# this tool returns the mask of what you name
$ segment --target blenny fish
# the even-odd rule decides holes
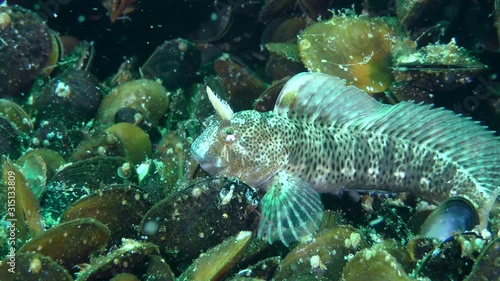
[[[293,77],[284,85],[272,112],[261,112],[250,110],[233,113],[230,107],[207,88],[207,92],[217,114],[210,121],[206,129],[192,144],[192,153],[203,169],[214,175],[236,178],[255,188],[264,190],[265,194],[261,201],[262,215],[257,236],[266,238],[270,243],[280,239],[285,245],[309,237],[318,229],[324,212],[319,193],[337,193],[343,190],[370,190],[386,192],[410,192],[430,201],[438,203],[452,196],[461,196],[468,199],[478,208],[490,208],[500,184],[500,140],[484,127],[473,121],[441,108],[410,102],[401,102],[395,105],[382,104],[355,86],[346,86],[344,81],[339,78],[319,73],[302,73]],[[487,214],[481,222],[485,228],[488,218]]]

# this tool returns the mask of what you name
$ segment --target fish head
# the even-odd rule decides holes
[[[283,150],[283,147],[279,141],[274,141],[277,134],[273,134],[273,129],[270,125],[268,114],[251,110],[234,113],[230,120],[224,120],[217,116],[213,116],[204,132],[193,142],[191,149],[193,158],[200,164],[202,168],[213,175],[229,177],[235,177],[244,182],[254,187],[258,187],[265,182],[279,170],[286,157]]]

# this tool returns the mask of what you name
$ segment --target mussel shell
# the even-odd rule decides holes
[[[79,70],[68,70],[54,77],[41,87],[41,92],[37,93],[34,98],[33,107],[38,124],[50,120],[59,120],[67,127],[80,126],[84,123],[93,118],[100,104],[103,94],[98,80],[92,74]]]
[[[114,119],[116,114],[121,108],[126,107],[133,108],[145,116],[146,119],[151,120],[155,125],[163,116],[168,108],[168,100],[169,100],[166,89],[157,81],[146,79],[138,79],[121,84],[113,88],[109,93],[102,101],[99,107],[96,118],[96,127],[103,130],[114,124]]]
[[[16,96],[20,95],[22,91],[28,89],[33,83],[37,77],[47,65],[52,46],[51,33],[47,25],[36,13],[18,6],[2,6],[0,9],[0,17],[2,21],[0,29],[2,48],[0,54],[0,90],[0,96]]]
[[[62,58],[57,68],[57,72],[63,72],[77,70],[88,72],[91,67],[95,54],[94,48],[94,44],[84,40],[80,41],[72,37],[68,36],[62,36],[61,40],[63,45],[71,49],[71,51]],[[71,44],[73,46],[66,46]]]
[[[22,136],[13,124],[8,120],[0,115],[0,154],[8,156],[14,159],[18,158],[21,154],[23,150],[23,140]]]
[[[36,253],[24,253],[20,254],[16,254],[13,261],[11,261],[10,257],[6,257],[3,261],[0,262],[0,280],[5,281],[33,281],[48,280],[69,281],[73,281],[73,279],[66,269],[49,257]],[[13,267],[14,272],[8,271]]]
[[[421,88],[418,85],[418,83],[409,82],[405,81],[400,82],[395,82],[391,84],[389,90],[394,97],[399,101],[413,101],[417,103],[423,102],[427,104],[434,104],[434,94],[427,89]]]
[[[119,245],[122,238],[139,239],[136,228],[140,223],[143,216],[153,205],[147,194],[135,187],[126,185],[114,185],[90,195],[82,198],[65,210],[61,217],[61,222],[69,221],[74,219],[83,218],[93,218],[105,224],[111,230],[111,235],[109,241],[110,245]]]
[[[279,18],[267,24],[262,34],[261,41],[262,45],[273,42],[275,43],[279,42],[286,43],[296,43],[297,35],[306,27],[308,23],[306,18],[297,18]]]
[[[48,149],[43,148],[34,149],[30,150],[22,155],[17,161],[17,162],[21,164],[33,157],[40,157],[45,164],[47,169],[47,173],[46,178],[50,179],[54,176],[56,172],[65,162],[63,158],[60,154],[55,151]]]
[[[147,159],[151,157],[152,151],[152,145],[148,135],[139,127],[133,124],[129,123],[119,123],[112,126],[105,131],[110,132],[119,140],[123,147],[125,153],[123,156],[125,157],[133,163],[138,164]]]
[[[257,214],[254,210],[258,202],[256,193],[248,186],[242,183],[223,178],[214,178],[201,181],[183,190],[168,197],[157,204],[145,215],[140,228],[144,236],[150,241],[159,245],[163,255],[169,259],[176,258],[176,262],[195,258],[202,252],[216,245],[228,237],[237,233],[242,230],[250,230],[256,226]]]
[[[294,75],[298,73],[306,71],[305,67],[300,60],[298,46],[296,43],[269,43],[264,46],[269,50],[270,56],[266,64],[266,74],[276,80],[281,80]]]
[[[94,157],[107,156],[111,156],[126,157],[127,155],[124,146],[119,139],[119,138],[112,133],[107,131],[105,132],[98,132],[86,139],[80,142],[73,152],[69,158],[69,162],[76,162]]]
[[[161,134],[157,127],[153,126],[153,122],[134,108],[124,107],[116,112],[114,119],[114,124],[123,123],[128,123],[133,124],[139,127],[148,135],[152,143],[157,142],[161,138]]]
[[[158,253],[158,247],[150,243],[137,241],[128,239],[124,239],[122,245],[118,248],[113,250],[107,254],[94,259],[86,269],[80,272],[76,280],[85,281],[92,281],[109,280],[114,276],[121,273],[128,273],[140,276],[146,272],[148,262],[150,261],[150,257],[155,257]],[[164,280],[162,279],[154,279],[157,280]]]
[[[197,71],[201,63],[201,57],[200,52],[192,42],[179,38],[173,40],[167,41],[157,48],[144,64],[141,68],[145,78],[153,79],[157,78],[161,79],[163,85],[168,88],[174,89],[187,83],[194,78]]]
[[[149,257],[149,261],[147,265],[147,273],[146,271],[147,276],[153,280],[174,281],[175,279],[176,281],[175,276],[170,267],[161,256],[156,255],[152,255]]]
[[[36,252],[50,257],[57,262],[61,264],[69,271],[75,271],[75,266],[80,264],[89,262],[91,254],[107,244],[110,233],[109,229],[101,223],[93,219],[77,219],[56,226],[48,230],[42,234],[32,239],[21,247],[16,253]]]
[[[344,257],[355,253],[366,246],[366,241],[355,229],[350,226],[342,226],[322,231],[315,236],[312,242],[303,242],[293,249],[290,252],[284,259],[275,275],[273,280],[339,280],[346,261]],[[301,273],[298,276],[297,272]]]
[[[53,119],[48,122],[44,122],[34,133],[31,142],[32,147],[50,149],[55,151],[65,158],[70,154],[77,145],[83,138],[83,132],[80,131],[79,128],[72,129],[68,129],[66,125],[60,120]]]
[[[199,26],[195,31],[188,35],[188,38],[192,41],[196,43],[204,43],[213,42],[221,39],[227,33],[231,26],[233,21],[233,10],[230,4],[220,1],[215,1],[213,9],[214,9],[213,14],[216,15],[214,20],[211,18],[203,22],[201,22]]]
[[[249,231],[241,231],[236,235],[227,239],[220,244],[206,252],[205,254],[200,256],[192,265],[183,272],[179,279],[182,280],[222,280],[224,276],[228,273],[237,262],[242,255],[244,251],[248,246],[253,234]]]
[[[33,129],[33,125],[29,116],[19,105],[9,100],[5,99],[0,99],[0,116],[4,117],[12,123],[16,128],[18,130],[25,133],[30,133]]]
[[[333,0],[299,0],[298,3],[301,8],[306,14],[309,18],[315,21],[323,20],[327,17],[330,5],[332,4]]]
[[[464,86],[473,82],[475,77],[485,71],[487,67],[474,57],[465,49],[457,45],[453,39],[448,44],[431,44],[407,54],[401,54],[396,57],[393,69],[395,81],[399,83],[405,83],[419,89],[426,90],[433,92],[438,91],[452,91]]]
[[[477,76],[485,70],[485,68],[461,67],[435,66],[423,67],[415,66],[400,66],[394,68],[395,81],[398,83],[406,82],[412,86],[422,89],[422,91],[452,91],[472,82],[473,78]],[[414,94],[418,101],[423,100],[426,98],[425,94],[419,94],[424,96],[423,98],[419,98],[417,94]],[[404,98],[404,100],[410,100],[412,96]]]
[[[34,195],[39,199],[44,191],[46,186],[46,182],[48,177],[48,169],[46,164],[44,160],[40,156],[36,155],[32,155],[28,157],[23,157],[27,154],[24,154],[17,162],[22,168],[24,175],[26,181]]]
[[[410,280],[408,276],[401,265],[397,262],[395,258],[386,251],[378,249],[363,249],[357,253],[353,258],[348,261],[343,271],[341,280],[348,281],[368,280],[379,281],[384,281],[388,280],[395,281],[408,281]]]
[[[138,184],[138,179],[137,174],[132,164],[125,159],[120,157],[95,157],[70,164],[59,170],[53,178],[48,182],[46,191],[42,197],[42,202],[44,213],[52,218],[52,220],[46,218],[47,224],[59,217],[64,210],[75,201],[79,200],[82,196],[91,194],[98,191],[101,187],[116,184]],[[126,178],[122,170],[124,167],[128,167]]]
[[[245,269],[241,270],[237,273],[237,277],[242,278],[244,277],[249,278],[254,278],[260,280],[271,280],[278,267],[279,267],[283,259],[279,256],[273,256],[268,258],[263,259],[255,264]],[[232,280],[240,280],[238,279],[229,279]]]
[[[480,255],[475,264],[470,275],[465,279],[466,281],[487,280],[496,281],[500,280],[500,237],[498,237],[489,243]]]
[[[228,102],[235,111],[238,111],[247,109],[251,109],[256,98],[267,88],[263,81],[238,59],[225,54],[214,61],[214,67],[215,71],[222,81],[224,87],[229,95],[229,99]]]
[[[261,94],[255,102],[254,109],[261,112],[272,111],[276,103],[277,98],[281,91],[284,85],[290,78],[290,76],[287,76],[279,80],[275,81]]]
[[[157,150],[153,162],[155,166],[156,174],[160,177],[161,182],[155,186],[161,188],[161,190],[155,190],[153,185],[149,187],[148,191],[160,201],[175,191],[182,187],[191,176],[198,165],[191,156],[190,149],[190,143],[186,138],[181,136],[176,132],[172,132],[165,135],[157,147]]]
[[[465,233],[463,234],[456,234],[451,238],[439,244],[422,259],[417,264],[417,268],[416,273],[420,276],[425,276],[434,281],[457,280],[463,280],[471,272],[474,261],[479,254],[478,251],[484,242],[476,233]]]
[[[460,233],[468,230],[472,230],[475,226],[479,224],[479,217],[476,208],[466,199],[462,197],[451,197],[440,204],[429,216],[424,222],[420,228],[419,235],[435,238],[443,241],[449,238],[453,233],[460,232]]]
[[[259,14],[259,19],[263,21],[266,21],[274,19],[278,16],[285,13],[286,12],[292,8],[296,4],[296,0],[269,0],[271,1],[266,1],[266,3],[262,8]]]

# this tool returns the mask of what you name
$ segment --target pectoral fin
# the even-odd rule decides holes
[[[263,217],[260,222],[258,233],[259,238],[265,237],[270,244],[277,240],[281,240],[284,245],[288,246],[290,242],[303,240],[311,236],[319,227],[324,213],[319,194],[307,183],[295,177],[284,172],[280,172],[272,178],[268,187],[268,191],[262,199],[261,204]]]

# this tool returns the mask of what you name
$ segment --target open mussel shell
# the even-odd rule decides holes
[[[485,280],[496,281],[500,280],[500,237],[498,237],[489,243],[485,248],[477,260],[473,268],[471,274],[464,280],[468,281]]]
[[[33,124],[29,115],[17,104],[12,101],[5,99],[0,99],[0,116],[4,117],[8,120],[15,126],[18,131],[25,133],[31,133],[33,129]]]
[[[84,40],[82,41],[70,36],[61,36],[61,42],[68,50],[72,49],[69,53],[64,55],[57,67],[57,72],[63,72],[77,70],[88,72],[92,65],[94,59],[95,53],[94,46],[93,42],[89,42]]]
[[[170,260],[174,258],[178,262],[195,258],[202,252],[218,244],[228,237],[237,233],[242,230],[254,229],[258,214],[254,211],[258,204],[257,194],[251,188],[243,183],[223,178],[214,178],[201,181],[183,190],[168,197],[157,204],[145,215],[140,227],[142,234],[150,241],[159,245],[163,255]]]
[[[56,226],[52,228],[32,239],[21,247],[15,254],[31,252],[36,252],[51,258],[65,267],[69,271],[75,271],[75,266],[80,264],[89,262],[91,254],[107,244],[110,234],[109,229],[100,222],[93,219],[77,219]]]
[[[16,254],[13,258],[7,257],[2,261],[0,263],[0,280],[5,281],[43,281],[47,280],[69,281],[73,281],[73,277],[69,274],[67,270],[49,257],[36,253],[23,253],[21,254]]]
[[[31,161],[30,158],[40,158],[46,166],[46,170],[47,174],[46,175],[47,179],[51,179],[55,174],[58,169],[65,163],[65,161],[62,156],[58,153],[56,151],[44,148],[39,148],[30,150],[22,155],[16,162],[22,165],[25,161]]]
[[[76,280],[81,281],[90,281],[109,280],[118,274],[127,273],[137,276],[141,276],[147,272],[149,264],[152,260],[157,268],[159,260],[155,258],[159,252],[157,246],[150,243],[137,241],[128,239],[123,239],[123,244],[118,248],[111,251],[105,255],[97,257],[90,262],[89,266],[79,273]],[[171,280],[172,273],[167,274],[167,278],[163,279],[156,279],[164,276],[164,272],[170,268],[164,263],[164,268],[157,276],[156,273],[150,275],[151,280]]]
[[[311,242],[307,241],[296,246],[284,259],[274,277],[274,280],[339,280],[346,261],[345,257],[354,254],[360,249],[366,247],[366,242],[361,235],[353,228],[349,226],[341,226],[331,229],[325,230],[317,234]],[[297,272],[300,272],[301,279],[296,279]]]
[[[420,228],[419,235],[438,239],[442,241],[446,240],[454,233],[461,233],[472,229],[479,224],[479,217],[476,208],[466,199],[462,197],[451,197],[440,204],[429,216],[424,222]]]
[[[209,250],[198,258],[191,266],[187,268],[179,278],[179,280],[190,280],[195,281],[214,280],[221,280],[232,268],[238,261],[249,244],[252,234],[250,231],[242,231],[213,248]]]
[[[58,171],[52,179],[48,182],[46,190],[42,198],[42,205],[44,205],[44,212],[46,216],[46,223],[49,225],[55,221],[67,207],[85,195],[93,194],[101,189],[101,187],[116,184],[138,184],[138,176],[132,164],[125,159],[120,157],[95,157],[76,162],[68,165]]]
[[[46,183],[48,176],[47,165],[41,157],[36,155],[32,155],[31,157],[22,159],[18,162],[24,172],[25,179],[36,198],[40,198],[45,189]]]
[[[141,221],[143,216],[153,205],[147,194],[143,192],[135,187],[126,185],[115,185],[108,188],[100,190],[88,196],[82,198],[65,210],[61,217],[61,222],[69,221],[80,218],[93,218],[101,222],[107,226],[111,232],[110,241],[110,245],[119,245],[122,238],[139,239],[137,228]]]

